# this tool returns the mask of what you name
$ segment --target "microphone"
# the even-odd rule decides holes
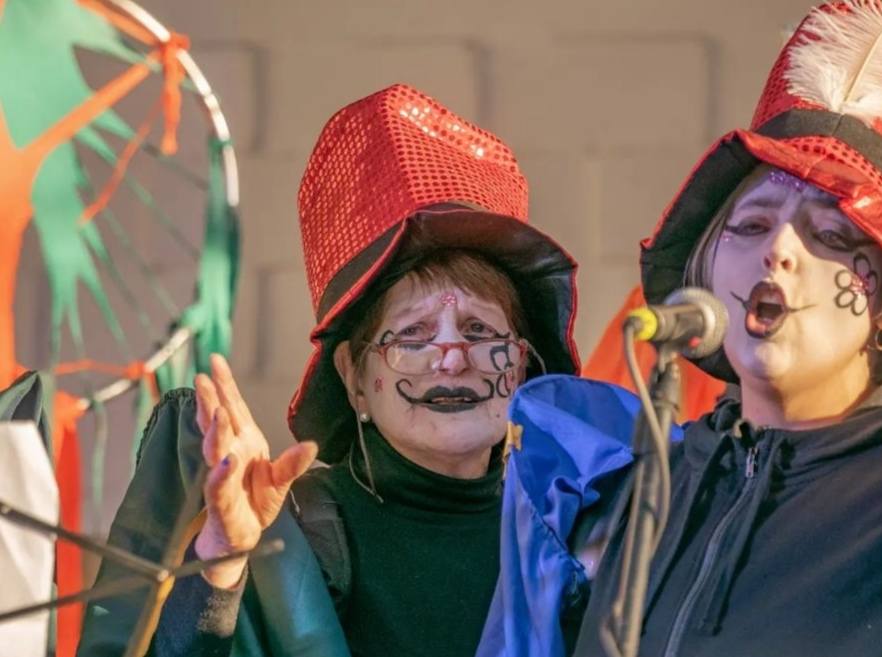
[[[630,311],[625,322],[635,326],[635,339],[670,346],[689,358],[702,358],[715,352],[722,344],[728,325],[728,313],[723,303],[707,290],[695,287],[686,287],[675,290],[664,301],[662,305],[649,305]]]

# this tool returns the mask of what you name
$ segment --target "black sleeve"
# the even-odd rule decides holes
[[[292,510],[317,559],[339,618],[343,619],[345,616],[351,583],[351,563],[344,525],[339,510],[339,504],[333,497],[327,479],[329,468],[323,464],[310,470],[307,474],[296,481],[291,490]]]
[[[231,653],[239,608],[248,574],[247,569],[237,587],[228,590],[215,588],[199,574],[180,579],[176,583],[164,605],[149,654],[153,657],[226,657]],[[186,561],[197,559],[192,543],[187,552]]]
[[[155,409],[144,431],[134,476],[112,523],[108,543],[154,562],[159,562],[164,555],[174,523],[201,459],[201,434],[195,421],[196,409],[194,392],[190,389],[178,389],[166,393]],[[124,653],[147,598],[146,588],[140,589],[91,602],[86,609],[82,634],[77,654],[81,657],[117,657]],[[104,585],[132,575],[131,571],[115,562],[105,559],[100,566],[95,586]]]

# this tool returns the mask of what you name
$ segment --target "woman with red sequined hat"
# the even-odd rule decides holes
[[[346,454],[357,431],[356,413],[328,413],[327,408],[339,408],[347,393],[334,369],[333,350],[385,291],[422,257],[441,250],[460,249],[479,255],[511,279],[524,313],[520,336],[528,338],[549,371],[571,372],[577,359],[571,332],[575,311],[574,262],[555,242],[527,224],[527,185],[509,148],[496,137],[460,118],[434,100],[407,86],[396,85],[350,105],[335,114],[324,128],[310,159],[300,188],[299,207],[305,261],[317,324],[310,336],[315,348],[288,413],[293,434],[318,441],[321,459],[334,463]]]
[[[253,548],[263,536],[279,536],[278,525],[295,516],[303,533],[289,530],[285,541],[296,546],[304,535],[318,561],[350,651],[356,655],[427,655],[471,657],[476,649],[498,575],[503,443],[509,398],[522,380],[545,371],[574,373],[579,365],[572,337],[575,308],[575,262],[552,240],[527,224],[527,185],[508,146],[413,88],[396,84],[341,109],[326,124],[309,160],[298,198],[306,269],[318,324],[311,334],[314,350],[289,411],[289,426],[300,441],[273,460],[224,359],[213,356],[211,376],[197,375],[196,391],[160,404],[145,438],[144,462],[163,449],[179,454],[199,450],[210,469],[204,491],[206,518],[190,548],[196,557],[210,559]],[[202,577],[179,581],[163,611],[154,643],[155,654],[236,654],[236,645],[251,645],[249,654],[271,654],[278,643],[300,655],[341,655],[317,597],[303,583],[311,555],[294,554],[288,571],[270,560],[237,560],[211,565]],[[164,526],[158,510],[168,506],[141,465],[121,509]],[[119,515],[111,536],[128,545],[140,540]],[[317,454],[328,467],[306,468]],[[90,613],[92,627],[106,622]]]
[[[727,400],[686,429],[683,442],[671,447],[671,513],[651,565],[639,655],[717,656],[877,655],[882,644],[882,452],[882,396],[879,391],[882,341],[882,57],[882,4],[877,0],[847,0],[814,8],[789,40],[773,68],[750,128],[731,132],[711,147],[691,174],[642,249],[641,262],[646,300],[656,304],[681,285],[708,287],[726,305],[731,321],[721,350],[697,363],[706,371],[740,386],[741,400]],[[617,594],[623,547],[621,527],[612,536],[592,587],[574,655],[616,654],[606,625]]]
[[[350,105],[331,118],[319,138],[300,188],[299,203],[306,266],[318,323],[311,336],[315,349],[288,413],[294,436],[316,440],[329,469],[311,471],[292,488],[301,525],[319,557],[352,652],[361,655],[474,655],[498,575],[501,460],[508,399],[520,381],[545,371],[574,373],[577,357],[571,334],[575,311],[574,262],[555,242],[527,224],[527,185],[510,150],[500,141],[414,89],[399,84]]]

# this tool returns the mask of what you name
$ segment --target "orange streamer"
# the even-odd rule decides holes
[[[58,377],[85,371],[94,371],[113,375],[132,380],[137,380],[144,377],[147,373],[146,366],[143,361],[134,361],[127,365],[122,365],[98,361],[91,359],[82,359],[58,364],[55,369],[55,373]]]
[[[185,77],[185,72],[178,58],[179,51],[188,49],[190,45],[188,37],[177,33],[171,33],[170,40],[160,45],[162,62],[164,70],[164,82],[162,98],[162,103],[165,122],[165,129],[160,148],[164,154],[169,155],[177,152],[177,131],[180,121],[182,100],[180,86]]]
[[[178,58],[179,50],[189,50],[190,40],[186,35],[171,32],[168,40],[163,42],[157,39],[152,33],[130,17],[97,0],[78,0],[80,5],[103,17],[121,32],[147,45],[155,47],[161,52],[159,58],[163,67],[164,79],[162,101],[165,125],[160,148],[165,155],[177,153],[177,129],[180,123],[181,107],[180,83],[185,79],[185,72]]]
[[[162,106],[159,100],[154,106],[147,118],[141,125],[136,133],[126,145],[115,166],[110,178],[96,198],[84,211],[80,223],[88,223],[98,214],[105,209],[123,179],[132,158],[148,135],[157,117]]]
[[[59,488],[61,525],[67,529],[78,532],[82,530],[81,513],[81,495],[80,450],[77,432],[77,421],[83,413],[76,398],[60,391],[54,398],[52,431],[56,481]],[[80,548],[66,541],[57,541],[56,546],[56,581],[59,597],[76,593],[83,589],[82,555]],[[74,604],[59,608],[57,619],[57,635],[56,656],[61,657],[73,657],[79,640],[83,611],[83,604]]]
[[[638,286],[630,292],[623,305],[606,329],[599,343],[584,366],[581,375],[585,377],[614,383],[635,392],[624,358],[624,347],[621,327],[628,313],[634,309],[645,304],[642,289]],[[680,359],[682,382],[681,410],[678,418],[680,422],[696,419],[713,408],[718,398],[725,391],[725,383],[710,376],[685,359]],[[649,343],[637,343],[636,354],[642,375],[647,378],[655,362],[655,349]]]

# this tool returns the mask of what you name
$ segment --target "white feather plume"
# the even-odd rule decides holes
[[[801,28],[802,38],[790,51],[790,65],[785,75],[789,85],[789,92],[810,102],[818,103],[833,112],[851,115],[869,124],[882,117],[882,3],[878,0],[846,0],[832,11],[813,9]]]

